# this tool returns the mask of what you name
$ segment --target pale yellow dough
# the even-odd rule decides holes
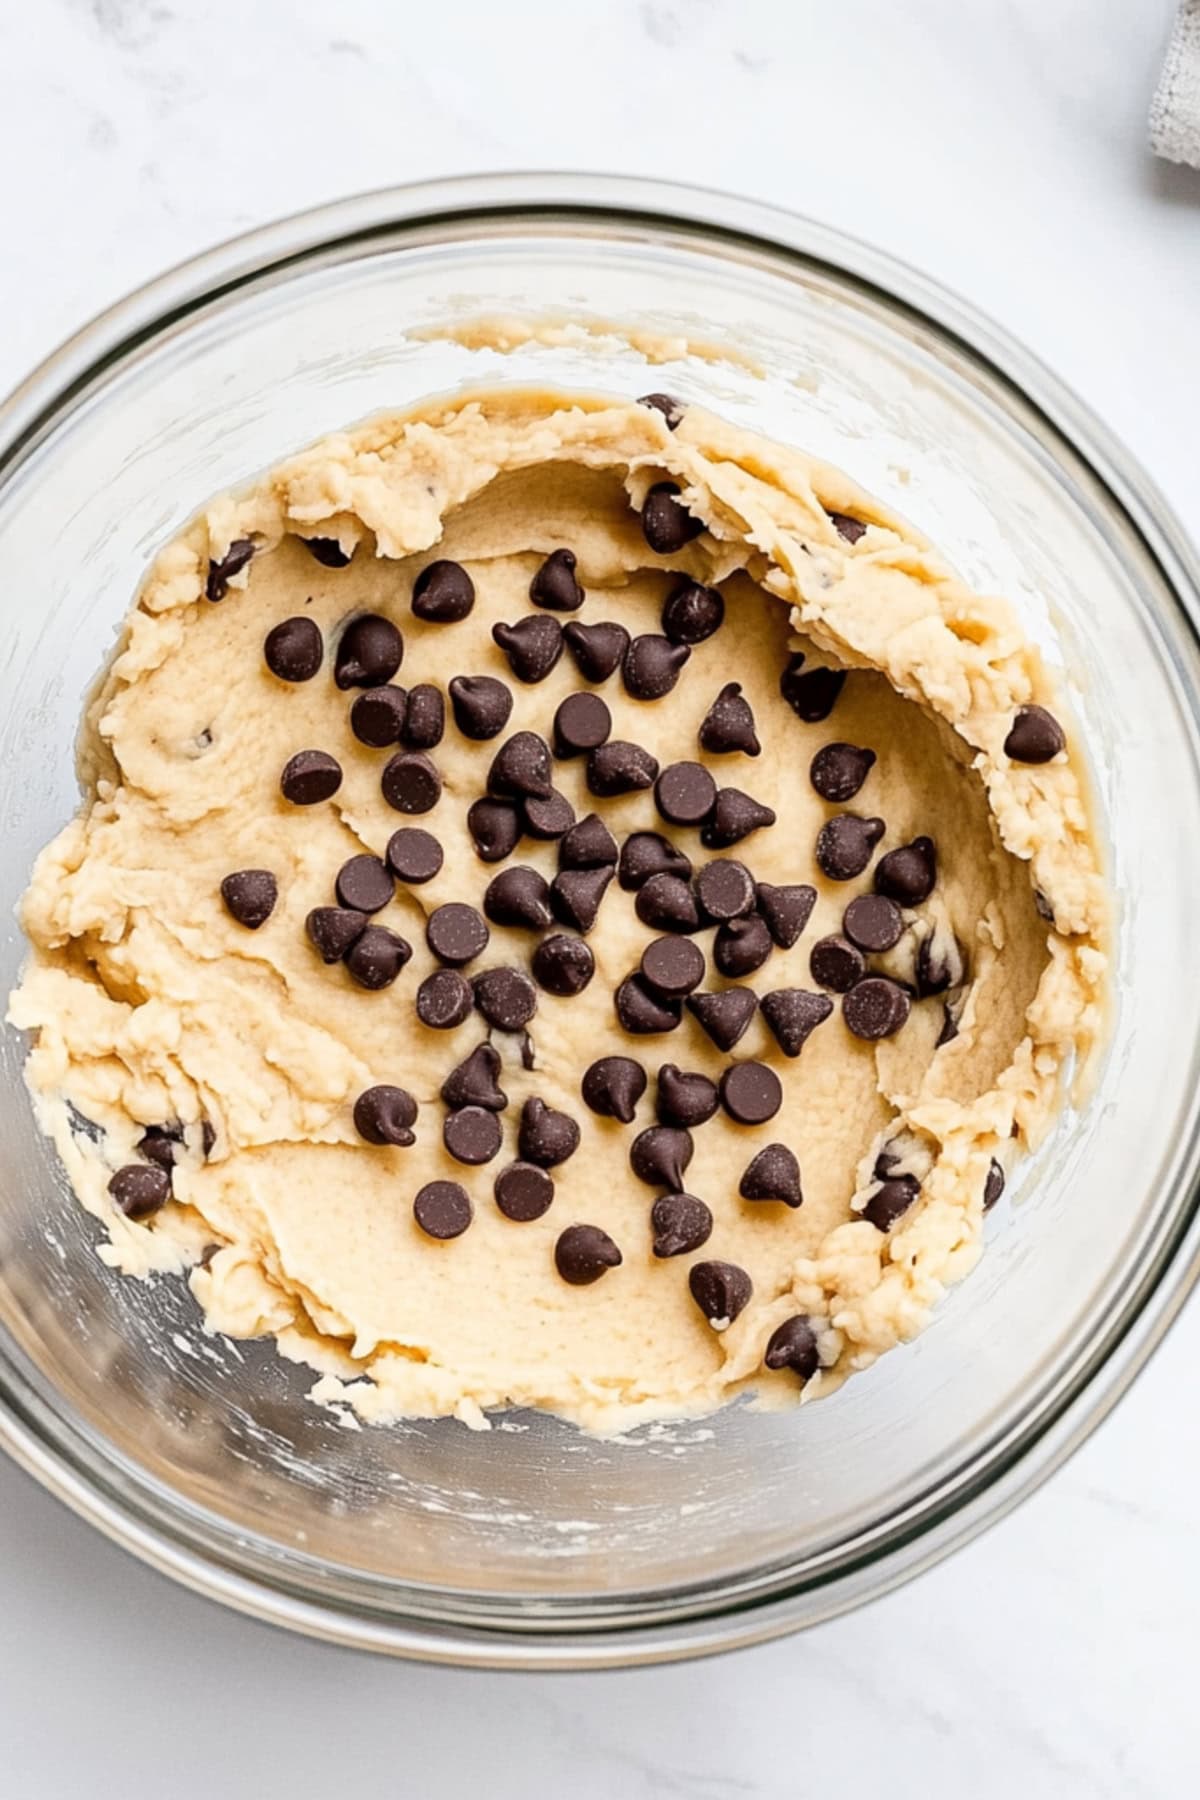
[[[85,808],[38,858],[22,914],[34,950],[10,1014],[33,1034],[29,1083],[83,1203],[109,1227],[108,1260],[127,1273],[185,1269],[211,1328],[240,1337],[273,1332],[284,1352],[320,1370],[319,1398],[350,1401],[365,1418],[451,1414],[479,1426],[487,1408],[534,1404],[604,1432],[652,1418],[706,1413],[747,1388],[776,1405],[801,1392],[795,1377],[760,1367],[769,1332],[798,1310],[817,1322],[823,1369],[802,1391],[810,1399],[921,1329],[948,1284],[969,1272],[980,1252],[985,1173],[1045,1134],[1071,1066],[1088,1058],[1104,1028],[1106,904],[1076,749],[1041,768],[1010,764],[1001,747],[1018,704],[1057,701],[1040,659],[1005,602],[971,593],[920,536],[838,472],[691,408],[673,434],[657,410],[612,400],[507,390],[439,403],[324,440],[238,495],[218,499],[154,563],[84,723]],[[755,1282],[752,1303],[723,1334],[710,1329],[687,1293],[688,1259],[650,1256],[650,1190],[629,1175],[628,1142],[652,1118],[653,1078],[633,1128],[592,1116],[578,1095],[582,1069],[606,1051],[718,1073],[726,1062],[691,1018],[669,1037],[621,1039],[611,994],[650,936],[614,883],[592,936],[598,978],[576,999],[540,998],[530,1072],[514,1039],[497,1036],[510,1101],[501,1160],[465,1173],[442,1150],[439,1083],[485,1034],[478,1018],[447,1034],[417,1024],[412,996],[433,963],[422,934],[427,910],[452,898],[479,904],[488,878],[463,824],[495,746],[468,743],[451,724],[436,752],[446,791],[427,824],[447,849],[442,874],[379,915],[416,947],[394,987],[369,994],[315,957],[303,927],[348,855],[381,850],[400,821],[379,793],[384,754],[357,744],[330,668],[338,626],[364,607],[390,615],[406,637],[402,684],[489,672],[512,684],[512,726],[547,732],[558,700],[582,683],[568,655],[542,685],[520,686],[491,637],[491,624],[528,613],[531,574],[556,546],[574,548],[588,597],[580,619],[654,630],[671,570],[723,584],[728,616],[667,700],[645,705],[607,682],[616,735],[644,742],[663,762],[697,756],[696,728],[722,683],[736,677],[755,709],[764,754],[703,760],[778,811],[779,823],[734,851],[765,881],[815,881],[818,907],[800,942],[748,979],[755,988],[810,987],[809,950],[871,877],[836,886],[817,875],[811,846],[828,811],[807,780],[812,753],[833,737],[873,747],[879,760],[852,808],[887,820],[881,852],[925,832],[939,844],[941,880],[899,954],[934,924],[965,945],[971,978],[956,1040],[936,1050],[943,1005],[925,1000],[899,1035],[875,1047],[852,1038],[838,1008],[789,1062],[757,1018],[733,1055],[771,1061],[785,1085],[783,1113],[756,1131],[717,1117],[698,1129],[688,1185],[716,1214],[707,1256],[743,1264]],[[509,1223],[490,1197],[494,1174],[512,1154],[520,1102],[534,1093],[577,1118],[584,1136],[540,1222]],[[148,1123],[185,1122],[171,1206],[144,1225],[115,1213],[106,1186]],[[354,1097],[376,1081],[407,1086],[422,1103],[413,1149],[363,1145],[350,1119]],[[778,695],[789,647],[853,671],[828,722],[803,725]],[[923,1183],[920,1200],[888,1236],[860,1217],[878,1148],[895,1138]],[[414,577],[436,555],[463,561],[479,595],[468,621],[422,625],[408,607]],[[635,511],[651,482],[670,477],[709,528],[675,557],[649,552]],[[261,646],[271,624],[301,611],[321,624],[328,651],[317,679],[290,687],[268,673]],[[579,1219],[605,1227],[623,1249],[624,1264],[588,1288],[566,1286],[553,1269],[555,1237]],[[737,1181],[755,1149],[778,1139],[798,1152],[806,1200],[799,1210],[740,1201]],[[460,1176],[476,1201],[472,1229],[450,1244],[423,1238],[410,1209],[418,1185]],[[346,769],[334,801],[296,809],[279,796],[281,765],[304,746],[328,748]],[[235,924],[218,893],[224,874],[254,865],[277,873],[280,903],[259,932]],[[658,824],[651,794],[590,803],[578,761],[556,777],[581,814],[594,804],[617,834]],[[260,548],[220,605],[203,598],[207,563],[247,536]],[[345,570],[322,568],[292,535],[338,537],[355,558]],[[496,929],[480,966],[528,959],[529,935]],[[853,547],[837,534],[826,507],[871,522]],[[515,858],[554,872],[554,846],[524,841]],[[97,1143],[74,1122],[67,1103],[104,1130]],[[211,1157],[202,1156],[203,1120],[216,1128]]]

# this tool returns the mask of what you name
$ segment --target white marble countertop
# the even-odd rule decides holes
[[[42,0],[0,7],[3,281],[0,285],[0,388],[92,313],[165,265],[259,221],[360,188],[473,169],[605,167],[737,189],[845,227],[934,273],[1020,334],[1122,434],[1200,536],[1200,177],[1152,162],[1143,124],[1174,0],[599,0],[419,5],[383,0]],[[890,1799],[1172,1799],[1196,1793],[1200,1760],[1200,1558],[1193,1529],[1200,1470],[1195,1371],[1200,1354],[1200,1305],[1195,1303],[1149,1371],[1095,1439],[1020,1512],[971,1548],[887,1600],[799,1639],[690,1667],[570,1678],[476,1675],[389,1663],[278,1635],[177,1590],[93,1535],[6,1463],[0,1466],[0,1788],[33,1800],[141,1800],[169,1788],[174,1800],[345,1791],[589,1800],[887,1793]]]

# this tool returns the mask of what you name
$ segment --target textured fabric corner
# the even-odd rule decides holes
[[[1184,0],[1173,28],[1163,69],[1150,111],[1150,142],[1156,153],[1166,159],[1200,168],[1200,0]]]

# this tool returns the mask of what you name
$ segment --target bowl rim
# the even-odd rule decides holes
[[[622,1667],[676,1660],[764,1641],[831,1617],[891,1590],[997,1522],[1068,1459],[1112,1409],[1153,1354],[1200,1274],[1200,1190],[1193,1181],[1173,1219],[1165,1220],[1143,1278],[1099,1339],[1049,1382],[1038,1411],[1002,1436],[970,1483],[937,1505],[914,1502],[906,1525],[891,1521],[887,1548],[860,1552],[814,1578],[731,1581],[719,1597],[643,1622],[552,1624],[544,1617],[464,1624],[434,1610],[384,1616],[315,1600],[285,1578],[250,1577],[224,1556],[129,1507],[55,1437],[41,1399],[16,1367],[0,1362],[0,1448],[72,1510],[146,1563],[195,1591],[262,1620],[345,1646],[464,1666],[542,1669]],[[1033,408],[1098,483],[1162,575],[1185,630],[1200,644],[1200,559],[1168,504],[1135,459],[1087,406],[1027,349],[978,309],[910,265],[816,220],[726,192],[629,176],[525,171],[462,176],[378,189],[296,213],[220,243],[155,277],[92,319],[43,360],[0,404],[0,483],[83,392],[136,348],[220,297],[322,255],[395,232],[477,219],[574,217],[692,229],[711,240],[735,241],[810,270],[822,267],[918,320]]]

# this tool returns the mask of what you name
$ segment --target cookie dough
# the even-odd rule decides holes
[[[748,1389],[765,1405],[820,1395],[921,1329],[947,1286],[971,1270],[1012,1158],[1038,1141],[1104,1032],[1106,907],[1081,766],[1045,667],[1005,602],[969,591],[918,533],[837,471],[687,406],[506,390],[463,396],[329,438],[207,510],[155,560],[87,713],[80,745],[85,807],[39,857],[22,911],[33,950],[10,1016],[32,1034],[29,1085],[83,1204],[107,1225],[106,1258],[120,1271],[185,1273],[212,1330],[264,1335],[319,1373],[315,1394],[375,1420],[536,1405],[598,1430],[709,1411]]]

